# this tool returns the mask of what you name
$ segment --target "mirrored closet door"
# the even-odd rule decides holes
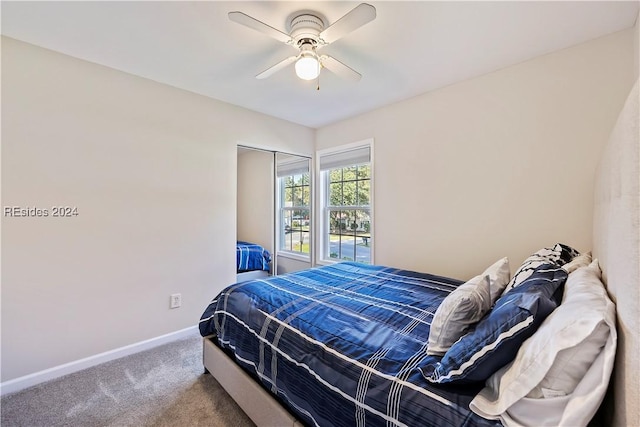
[[[237,239],[236,252],[238,281],[242,281],[309,268],[311,267],[313,258],[311,200],[312,202],[311,167],[311,158],[279,152],[243,146],[238,146],[237,167]],[[261,262],[259,254],[262,249],[264,255]]]
[[[237,156],[237,233],[236,257],[237,265],[237,281],[244,281],[269,276],[275,269],[275,245],[274,224],[275,207],[274,190],[275,153],[271,151],[239,146]]]

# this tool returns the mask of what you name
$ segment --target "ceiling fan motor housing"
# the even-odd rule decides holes
[[[299,46],[306,43],[310,43],[315,46],[320,43],[320,38],[319,34],[323,31],[325,26],[323,20],[316,16],[311,14],[302,14],[292,19],[290,26],[291,30],[290,35],[294,41],[295,46]]]

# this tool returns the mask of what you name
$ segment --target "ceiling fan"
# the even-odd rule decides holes
[[[287,58],[258,74],[255,78],[264,79],[295,62],[295,71],[299,78],[306,80],[312,80],[318,77],[323,67],[344,78],[359,81],[362,75],[333,57],[324,54],[318,55],[317,50],[335,41],[376,18],[376,8],[363,2],[329,26],[325,27],[325,22],[316,12],[302,11],[294,15],[289,24],[289,34],[283,32],[239,11],[229,12],[228,16],[230,20],[256,30],[299,50],[298,54]]]

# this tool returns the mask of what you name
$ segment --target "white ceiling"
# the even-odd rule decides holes
[[[305,82],[296,77],[292,66],[264,80],[254,79],[256,74],[296,52],[293,48],[229,20],[228,11],[238,10],[287,33],[287,18],[298,10],[309,9],[317,11],[332,24],[360,2],[323,1],[305,2],[237,1],[233,2],[205,1],[190,2],[128,1],[15,2],[1,1],[1,34],[20,40],[307,126],[315,128],[395,102],[633,26],[639,6],[638,1],[585,1],[490,2],[372,1],[377,10],[376,19],[321,50],[347,64],[364,76],[359,82],[347,81],[325,70],[321,75],[319,92],[314,82]]]

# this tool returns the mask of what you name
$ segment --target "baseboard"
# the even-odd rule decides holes
[[[69,374],[103,363],[139,352],[182,338],[194,335],[198,329],[198,325],[122,347],[92,356],[27,375],[11,380],[0,383],[0,395],[3,395],[16,392],[35,385]]]

